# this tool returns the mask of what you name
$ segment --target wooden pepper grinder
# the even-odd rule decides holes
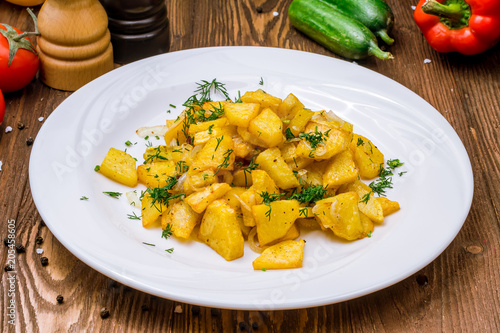
[[[41,35],[38,39],[37,44],[40,60],[40,79],[47,85],[56,89],[74,91],[96,78],[113,69],[113,54],[109,31],[107,27],[108,23],[107,14],[98,0],[46,0],[40,10],[38,17],[38,25]]]
[[[167,15],[167,9],[164,0],[100,0],[108,15],[109,23],[109,27],[114,53],[114,59],[116,63],[124,64],[147,57],[163,53],[168,52],[170,44],[169,25],[169,21]]]

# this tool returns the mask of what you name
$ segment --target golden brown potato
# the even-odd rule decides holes
[[[299,109],[291,120],[288,126],[288,128],[295,137],[299,136],[299,134],[303,132],[306,127],[307,123],[310,121],[314,114],[314,112],[310,110],[302,108],[303,109]]]
[[[312,122],[309,122],[304,131],[303,135],[300,136],[301,140],[297,146],[297,150],[296,152],[299,157],[310,158],[317,160],[323,160],[328,159],[341,152],[348,147],[352,137],[351,133],[335,128],[329,127],[324,124],[320,124]]]
[[[206,187],[202,190],[194,193],[185,198],[186,203],[188,203],[194,211],[198,213],[202,213],[207,207],[210,203],[224,196],[231,188],[230,184],[222,183],[216,183]]]
[[[384,217],[389,215],[400,210],[400,206],[398,202],[389,200],[388,198],[384,197],[378,197],[376,198],[375,198],[381,205],[383,211],[383,215]]]
[[[274,181],[279,188],[284,189],[288,189],[301,186],[300,185],[292,170],[284,160],[281,155],[281,151],[277,148],[269,148],[259,154],[255,160],[255,161],[259,166],[259,168],[267,172]]]
[[[351,182],[357,179],[358,175],[358,171],[355,166],[352,156],[351,150],[345,150],[340,153],[336,155],[331,159],[326,167],[325,172],[323,175],[323,184],[329,188],[335,188],[343,184]]]
[[[226,260],[229,261],[242,257],[244,253],[244,240],[237,216],[236,211],[232,208],[223,200],[216,200],[208,206],[204,215],[199,229],[198,238],[212,248]]]
[[[374,222],[377,223],[382,223],[384,219],[383,209],[380,202],[377,197],[375,197],[370,187],[361,181],[359,180],[355,180],[352,182],[344,185],[339,188],[338,192],[344,192],[355,191],[360,198],[359,206],[359,210]]]
[[[281,269],[285,269],[298,268],[302,267],[304,248],[305,244],[304,240],[301,239],[297,241],[290,240],[281,242],[266,249],[262,253],[262,254],[253,261],[253,266],[254,270]]]
[[[138,179],[136,167],[136,160],[131,156],[125,152],[111,147],[100,166],[99,172],[108,178],[120,183],[131,187],[135,187],[138,183]]]
[[[234,125],[240,127],[248,127],[251,120],[255,118],[259,114],[260,110],[260,104],[256,103],[235,103],[227,105],[224,109],[224,113],[228,120],[229,124]]]
[[[165,230],[168,228],[170,228],[174,236],[185,239],[189,238],[191,233],[200,220],[201,215],[197,213],[184,201],[178,201],[172,205],[168,211],[163,213],[161,219],[162,229]]]
[[[264,147],[268,148],[277,146],[281,144],[284,140],[283,131],[283,124],[281,120],[275,112],[268,108],[264,108],[260,114],[251,120],[248,127],[248,131],[255,137],[257,137],[260,141],[264,143]]]
[[[382,167],[384,163],[384,156],[376,146],[368,139],[362,136],[357,134],[353,134],[352,140],[350,144],[350,148],[353,153],[353,158],[356,165],[359,170],[360,177],[363,179],[372,179],[378,176]]]
[[[304,108],[304,106],[299,100],[296,96],[291,93],[279,104],[277,114],[283,119],[292,119],[298,111]]]
[[[250,91],[246,92],[242,97],[241,95],[241,100],[246,103],[256,103],[260,104],[261,108],[269,108],[273,110],[273,112],[277,112],[278,108],[282,101],[280,98],[268,94],[261,89],[252,92]]]
[[[162,187],[166,185],[169,181],[169,177],[173,177],[177,175],[176,166],[173,161],[167,161],[163,162],[159,162],[148,164],[142,164],[137,167],[137,173],[139,182],[149,187]]]
[[[234,144],[232,138],[228,135],[224,135],[220,137],[214,137],[210,139],[196,156],[191,169],[201,171],[209,169],[213,169],[219,171],[232,170],[235,158],[233,151]]]
[[[278,200],[267,204],[255,205],[252,207],[252,211],[256,224],[259,243],[262,246],[268,245],[274,241],[283,238],[287,233],[299,216],[300,212],[299,202],[295,200]]]
[[[362,238],[366,236],[360,216],[358,207],[359,197],[356,192],[346,192],[329,198],[318,201],[313,208],[313,212],[321,221],[324,227],[330,228],[336,236],[350,241]]]

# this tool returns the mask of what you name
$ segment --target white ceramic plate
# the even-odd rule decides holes
[[[134,288],[159,296],[183,302],[221,308],[269,310],[311,307],[343,301],[371,293],[398,282],[426,266],[446,248],[461,228],[470,208],[473,191],[473,177],[469,159],[460,139],[446,120],[430,105],[414,93],[390,79],[352,63],[310,53],[281,49],[257,47],[219,47],[174,52],[146,59],[118,68],[85,86],[70,96],[48,118],[37,136],[31,155],[29,172],[33,198],[42,217],[56,238],[78,258],[109,277]],[[401,170],[406,174],[393,177],[394,188],[387,193],[388,197],[399,202],[402,209],[376,228],[372,237],[350,243],[342,242],[319,231],[304,233],[300,236],[307,241],[302,269],[254,272],[251,263],[258,256],[247,247],[243,258],[228,263],[207,246],[198,242],[161,239],[161,229],[144,230],[139,221],[129,219],[126,215],[141,212],[130,206],[124,196],[117,200],[103,195],[103,191],[126,192],[130,190],[94,172],[95,165],[100,164],[109,148],[125,149],[126,140],[138,143],[127,150],[141,162],[146,141],[135,136],[136,128],[147,125],[164,124],[165,119],[177,117],[183,103],[196,89],[195,82],[214,79],[224,83],[231,96],[236,97],[238,93],[261,88],[282,99],[292,92],[310,109],[332,109],[341,117],[354,124],[355,131],[372,139],[388,159],[397,158],[405,163]],[[173,247],[175,251],[170,254],[164,250]],[[84,195],[90,200],[79,200]]]

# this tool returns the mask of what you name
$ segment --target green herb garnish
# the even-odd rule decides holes
[[[111,197],[118,199],[122,194],[123,193],[117,192],[102,192],[105,194]]]
[[[293,199],[297,200],[301,203],[303,204],[307,204],[314,203],[324,198],[325,195],[327,191],[322,185],[317,185],[319,186],[311,186],[302,190],[301,192],[291,195],[289,199]]]

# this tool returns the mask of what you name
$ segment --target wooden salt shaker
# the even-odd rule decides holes
[[[41,35],[38,39],[37,44],[40,60],[40,79],[47,85],[56,89],[74,91],[96,78],[113,69],[113,54],[109,31],[107,27],[108,23],[107,14],[98,0],[46,0],[40,10],[38,17],[38,25]]]
[[[167,15],[167,9],[164,0],[100,0],[108,15],[109,23],[109,27],[114,53],[114,59],[116,63],[127,63],[147,57],[163,53],[168,52],[170,44],[169,23]]]

